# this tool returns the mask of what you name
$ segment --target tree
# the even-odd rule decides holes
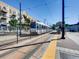
[[[71,26],[69,24],[65,24],[65,27]]]
[[[25,20],[25,21],[22,25],[25,30],[30,28],[30,19],[26,18],[28,17],[24,15],[23,16]]]
[[[10,27],[9,29],[10,31],[16,29],[16,28],[18,24],[18,20],[14,19],[13,19],[9,21]]]
[[[58,27],[61,27],[62,26],[62,22],[60,21],[56,23],[57,28]]]
[[[54,30],[55,30],[56,25],[54,24],[50,27]]]
[[[10,26],[15,27],[17,26],[18,22],[18,20],[14,19],[13,19],[9,21]]]
[[[62,26],[62,22],[60,21],[56,23],[56,29],[59,30],[60,29],[61,31]]]

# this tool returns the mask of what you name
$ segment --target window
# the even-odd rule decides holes
[[[9,9],[9,12],[12,13],[12,11],[13,10]]]
[[[16,14],[15,10],[14,12],[13,10],[13,14]]]
[[[36,28],[36,22],[31,22],[31,28]]]

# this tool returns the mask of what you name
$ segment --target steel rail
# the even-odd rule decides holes
[[[34,43],[25,45],[12,47],[0,49],[0,51],[5,50],[17,48],[26,47],[36,45],[48,43],[52,42],[50,41],[58,40],[60,39],[52,39],[52,40],[41,42]]]

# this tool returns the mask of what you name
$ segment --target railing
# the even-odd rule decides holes
[[[2,18],[6,18],[7,17],[6,14],[2,15],[1,13],[0,15],[0,20]]]
[[[8,25],[7,24],[6,22],[0,22],[0,24]]]

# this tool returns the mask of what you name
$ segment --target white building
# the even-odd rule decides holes
[[[0,1],[0,31],[4,30],[7,31],[5,30],[9,31],[9,26],[10,28],[9,21],[13,18],[14,18],[18,20],[19,22],[19,14],[20,16],[19,10],[5,3]],[[24,23],[24,19],[23,15],[25,15],[29,18],[30,18],[27,13],[28,12],[22,11],[22,20],[21,18],[22,23]]]

